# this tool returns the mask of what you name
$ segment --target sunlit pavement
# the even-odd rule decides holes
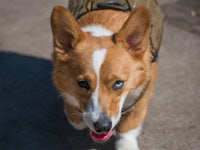
[[[51,82],[51,74],[52,66],[50,61],[52,49],[52,37],[50,29],[50,16],[53,6],[58,5],[67,5],[67,0],[56,0],[53,2],[46,0],[41,1],[39,0],[30,1],[24,0],[1,0],[0,5],[0,107],[0,150],[86,150],[90,149],[107,150],[112,150],[114,146],[114,139],[103,145],[96,144],[91,139],[87,130],[83,131],[76,131],[69,125],[63,112],[62,101]],[[199,99],[200,95],[200,58],[200,0],[195,0],[191,1],[185,0],[160,0],[161,7],[165,13],[164,33],[162,45],[159,54],[159,74],[153,98],[150,104],[147,117],[143,125],[143,130],[139,139],[140,150],[199,150],[200,144],[200,103]]]

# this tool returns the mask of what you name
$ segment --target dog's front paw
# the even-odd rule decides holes
[[[141,127],[136,128],[138,129],[134,129],[129,131],[125,133],[117,133],[116,135],[116,139],[115,150],[139,150],[138,144],[137,141],[137,136],[139,135],[141,128]]]
[[[137,140],[135,139],[128,139],[130,140],[126,139],[119,139],[116,141],[115,150],[139,150],[138,143],[137,145]]]

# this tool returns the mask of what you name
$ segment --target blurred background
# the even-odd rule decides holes
[[[1,0],[0,3],[0,150],[86,150],[90,149],[107,150],[112,150],[114,146],[114,138],[103,145],[97,144],[92,141],[87,130],[79,132],[73,129],[69,124],[63,112],[62,101],[51,82],[51,76],[52,66],[51,62],[52,42],[52,36],[50,28],[50,16],[52,9],[55,5],[63,5],[67,7],[68,0],[56,0],[52,1],[44,0]],[[200,78],[200,0],[159,0],[160,4],[165,14],[164,31],[162,46],[159,53],[159,74],[153,98],[149,107],[148,114],[143,126],[143,130],[139,139],[140,150],[200,150],[200,144]]]

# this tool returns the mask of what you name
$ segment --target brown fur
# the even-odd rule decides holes
[[[127,114],[124,115],[117,127],[118,132],[122,133],[138,127],[144,120],[146,113],[148,104],[152,94],[152,91],[157,74],[157,64],[151,62],[152,56],[149,47],[150,15],[147,9],[143,7],[139,8],[131,14],[123,12],[111,10],[104,10],[94,11],[83,16],[77,22],[72,15],[69,10],[57,5],[53,10],[51,20],[52,30],[54,38],[54,66],[53,77],[54,83],[58,90],[62,93],[66,91],[79,100],[80,108],[72,106],[66,102],[65,107],[68,113],[70,120],[76,123],[80,123],[82,121],[81,114],[87,107],[89,99],[93,93],[96,86],[96,76],[92,67],[91,57],[95,49],[107,48],[107,53],[105,61],[101,69],[99,99],[100,106],[109,117],[117,115],[120,97],[124,94],[129,94],[139,87],[144,86],[148,81],[150,83],[146,91],[140,100],[135,105],[133,110]],[[90,24],[100,24],[104,26],[115,34],[113,36],[101,37],[95,37],[88,33],[83,33],[80,28]],[[77,80],[87,79],[89,81],[91,88],[90,92],[86,92],[78,87]],[[115,81],[119,79],[125,81],[124,87],[118,91],[113,91],[112,87]],[[81,116],[77,116],[73,114],[78,114]]]

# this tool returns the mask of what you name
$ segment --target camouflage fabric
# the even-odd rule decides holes
[[[101,9],[115,9],[117,10],[130,12],[140,6],[146,6],[149,10],[151,14],[152,20],[150,37],[151,47],[156,51],[154,55],[155,58],[157,54],[160,47],[162,37],[163,27],[163,21],[164,15],[158,4],[157,0],[70,0],[69,3],[69,8],[70,10],[77,19],[81,16],[91,11]]]

